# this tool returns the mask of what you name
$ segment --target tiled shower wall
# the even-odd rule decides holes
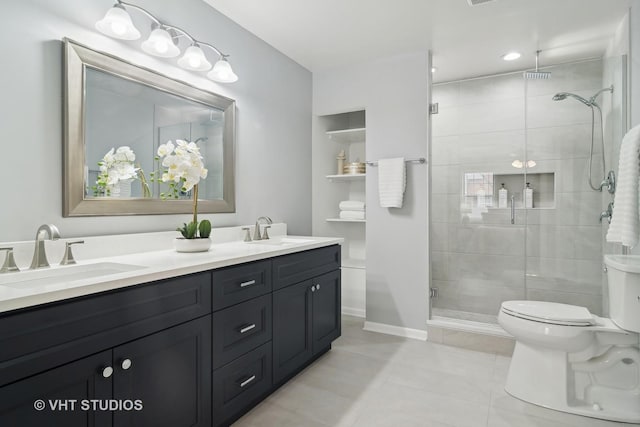
[[[432,287],[438,288],[439,296],[432,300],[433,314],[494,323],[502,301],[513,299],[529,299],[562,302],[586,306],[593,313],[602,314],[602,238],[599,218],[603,195],[590,189],[587,181],[589,151],[591,140],[591,109],[575,100],[552,101],[556,92],[573,92],[587,99],[603,87],[603,60],[591,60],[545,68],[552,73],[549,80],[524,80],[522,73],[518,73],[433,85],[433,102],[439,103],[439,114],[433,116],[431,209]],[[464,174],[473,172],[510,176],[509,197],[516,196],[515,224],[510,224],[510,209],[473,209],[464,195]],[[553,178],[550,206],[525,209],[521,206],[522,190],[527,180],[524,170],[512,167],[513,160],[533,160],[537,164],[525,171],[530,174],[544,173]],[[601,180],[600,140],[597,132],[593,169],[594,183]],[[494,192],[501,185],[496,180]]]

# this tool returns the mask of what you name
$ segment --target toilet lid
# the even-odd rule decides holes
[[[502,311],[513,316],[541,322],[554,324],[576,326],[589,326],[595,324],[595,320],[592,314],[584,307],[551,302],[533,301],[507,301],[502,303]]]

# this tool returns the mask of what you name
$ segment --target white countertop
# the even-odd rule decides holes
[[[126,287],[139,284],[268,258],[343,243],[343,238],[335,238],[300,236],[276,236],[270,240],[249,243],[239,242],[214,243],[208,252],[196,253],[179,253],[172,249],[167,249],[122,255],[80,260],[73,266],[62,266],[52,265],[51,269],[35,270],[1,274],[0,279],[0,312],[3,312]],[[61,273],[65,269],[89,271],[95,266],[96,270],[104,266],[107,271],[109,266],[119,266],[130,271],[119,271],[96,277],[51,281],[54,283],[43,283],[47,274]],[[77,267],[85,265],[85,269]]]

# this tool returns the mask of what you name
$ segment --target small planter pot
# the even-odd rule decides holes
[[[210,247],[212,242],[210,238],[205,238],[187,239],[180,237],[174,239],[174,247],[177,252],[204,252],[208,251]]]

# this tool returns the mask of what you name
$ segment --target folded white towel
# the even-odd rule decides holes
[[[404,158],[392,158],[390,159],[380,159],[378,162],[378,186],[380,205],[382,207],[388,207],[401,208],[403,204],[403,197],[406,185],[406,167]]]
[[[342,210],[339,215],[340,219],[365,220],[365,213],[364,211],[360,211]]]
[[[341,201],[339,204],[339,209],[345,211],[364,211],[365,209],[365,202],[348,200],[346,201]]]
[[[640,188],[639,184],[640,172],[640,124],[630,130],[624,137],[621,144],[619,165],[612,219],[605,239],[610,242],[617,242],[632,247],[638,243],[640,232],[640,213],[639,194]]]

